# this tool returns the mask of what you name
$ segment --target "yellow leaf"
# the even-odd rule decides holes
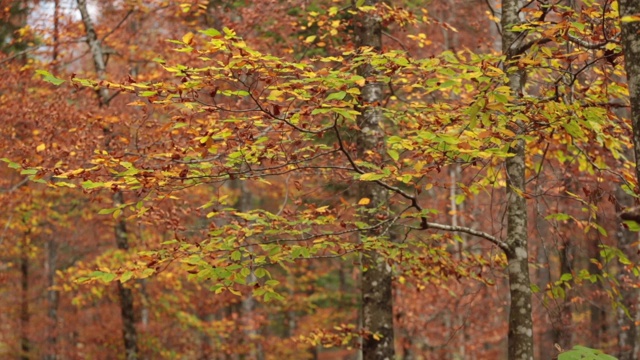
[[[357,85],[362,87],[366,85],[366,79],[364,77],[358,76],[358,77],[354,79]]]
[[[45,150],[46,149],[46,145],[43,143],[42,143],[36,147],[36,150],[37,152],[41,152]]]
[[[433,183],[430,183],[425,186],[425,190],[431,190],[429,189],[433,188]]]
[[[304,42],[307,43],[311,43],[316,40],[316,35],[311,35],[306,38]]]
[[[624,23],[629,22],[636,22],[640,21],[640,16],[638,15],[626,15],[628,16],[624,16],[619,20]]]
[[[370,203],[370,199],[368,198],[363,198],[359,200],[358,205],[368,205]]]
[[[499,131],[505,135],[512,137],[514,137],[516,134],[512,131],[508,129],[502,129]]]
[[[320,207],[315,210],[317,211],[315,212],[322,213],[326,212],[329,206],[322,206],[324,207]]]
[[[195,35],[191,32],[189,32],[182,37],[182,41],[187,44],[190,44],[194,36]]]

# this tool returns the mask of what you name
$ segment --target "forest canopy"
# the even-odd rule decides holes
[[[1,309],[0,356],[22,359],[553,359],[640,359],[638,254],[640,151],[640,3],[630,0],[481,0],[409,1],[355,0],[174,1],[0,0],[0,65],[5,85],[0,90],[0,137],[4,151],[0,163],[1,243],[0,268]]]

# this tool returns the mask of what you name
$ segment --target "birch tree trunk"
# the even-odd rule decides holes
[[[117,286],[120,300],[122,321],[122,329],[125,351],[125,360],[138,360],[137,334],[135,326],[135,319],[133,294],[131,289],[118,282]],[[90,48],[95,70],[99,79],[105,79],[106,71],[106,61],[101,42],[98,38],[91,18],[87,8],[86,0],[77,0],[78,7],[85,28],[86,36],[86,41]],[[125,220],[117,220],[114,230],[117,248],[124,251],[129,249],[126,225]],[[100,87],[97,93],[100,106],[108,106],[111,99],[108,89]],[[121,205],[124,201],[122,192],[118,191],[113,195],[113,201],[115,206]],[[106,138],[109,138],[108,129],[106,129]]]
[[[513,360],[533,360],[534,353],[531,294],[528,257],[527,214],[526,201],[524,197],[525,187],[525,142],[521,137],[511,142],[510,153],[514,155],[506,160],[507,190],[507,251],[510,297],[508,344],[508,359]],[[519,15],[520,5],[519,0],[503,0],[502,5],[501,23],[502,33],[502,50],[505,57],[505,68],[509,74],[509,85],[514,96],[522,93],[526,74],[522,71],[512,69],[514,60],[517,60],[518,50],[524,37],[521,33],[512,31],[512,27],[521,23]],[[519,135],[524,132],[524,125],[519,121],[513,123],[513,132]]]
[[[634,151],[636,163],[636,179],[640,184],[640,21],[621,22],[622,34],[622,46],[625,58],[625,68],[627,75],[630,100],[631,119],[633,134]],[[622,314],[619,319],[619,344],[620,351],[618,355],[621,360],[636,359],[640,358],[640,344],[638,340],[638,330],[635,324],[638,319],[638,292],[634,287],[629,287],[624,291],[622,302],[629,312],[629,316]],[[619,0],[619,9],[621,17],[640,14],[640,1],[634,0]],[[634,240],[630,237],[622,236],[618,238],[620,248],[633,260],[637,249],[633,249],[631,244]],[[636,187],[636,192],[640,191]]]
[[[393,319],[392,290],[392,269],[386,262],[383,256],[373,248],[364,252],[362,260],[362,323],[364,328],[377,336],[369,336],[363,339],[363,360],[369,360],[395,359]],[[383,83],[368,80],[366,85],[361,90],[361,94],[364,104],[361,115],[356,119],[360,131],[357,137],[357,150],[359,159],[365,159],[371,152],[377,156],[384,153],[384,137],[380,125],[383,120],[383,115],[378,105],[383,101]],[[365,46],[371,47],[377,51],[381,50],[382,35],[381,19],[376,15],[370,12],[360,12],[355,21],[355,44],[359,47]],[[388,203],[388,192],[373,182],[361,182],[358,189],[359,197],[371,199],[367,210],[387,211]],[[375,76],[375,69],[369,65],[364,65],[358,69],[358,74],[366,78]],[[381,237],[380,231],[376,229],[362,234],[365,244],[368,238]],[[362,212],[364,219],[371,224],[376,223],[375,212]],[[376,6],[381,0],[366,0],[364,6]]]

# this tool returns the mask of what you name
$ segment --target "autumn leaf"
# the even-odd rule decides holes
[[[43,80],[52,84],[58,86],[65,82],[65,81],[56,77],[50,73],[44,70],[36,70],[36,74],[42,75],[41,76]]]

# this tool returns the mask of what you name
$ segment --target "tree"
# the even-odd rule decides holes
[[[392,268],[381,253],[382,248],[377,249],[370,244],[380,243],[380,239],[372,242],[372,238],[381,238],[391,236],[389,228],[373,228],[363,234],[364,248],[373,247],[362,255],[362,321],[364,329],[371,333],[363,339],[363,359],[369,360],[380,359],[391,359],[395,357],[394,340],[392,278]],[[384,102],[384,91],[382,82],[374,80],[369,80],[360,90],[363,108],[356,120],[360,132],[357,136],[357,160],[380,164],[384,160],[379,154],[384,154],[383,111],[377,107]],[[376,216],[389,216],[388,211],[389,203],[387,190],[374,183],[362,182],[358,188],[358,197],[368,203],[362,211],[363,218],[367,224],[374,227],[377,221]],[[360,48],[367,47],[377,52],[382,52],[382,28],[380,16],[371,12],[360,12],[355,21],[355,45]],[[371,65],[365,63],[358,68],[358,75],[366,79],[377,78],[376,69]],[[365,1],[363,5],[375,7],[380,1]]]
[[[134,360],[138,359],[137,333],[135,326],[134,302],[132,289],[124,286],[123,282],[118,282],[117,284],[120,301],[122,324],[122,331],[125,350],[125,356],[127,360]],[[91,53],[96,73],[99,79],[104,80],[106,77],[106,58],[103,44],[99,40],[90,15],[87,6],[86,0],[78,0],[77,2],[85,29],[86,35],[86,41]],[[129,248],[129,243],[127,230],[125,220],[119,219],[114,227],[114,231],[117,247],[118,249],[126,252]],[[107,88],[101,88],[97,90],[98,100],[100,107],[108,106],[112,98]],[[113,202],[116,207],[120,206],[124,203],[124,198],[122,192],[116,191],[113,196]],[[109,148],[110,136],[110,129],[106,128],[104,130],[107,139],[107,143],[106,147]]]
[[[619,1],[621,27],[621,40],[625,58],[625,69],[627,74],[629,95],[631,126],[633,133],[633,150],[636,162],[635,166],[636,194],[640,183],[640,82],[640,44],[640,24],[638,17],[640,13],[640,3],[623,0]],[[624,292],[622,303],[627,310],[621,315],[620,324],[621,329],[619,338],[620,354],[620,359],[632,359],[640,357],[640,343],[638,338],[637,323],[639,314],[638,309],[638,291],[632,287]],[[630,259],[637,258],[630,246],[629,237],[621,237],[621,247]],[[622,281],[628,281],[629,277],[625,276]]]
[[[507,195],[508,200],[507,211],[507,218],[508,226],[505,252],[508,260],[508,265],[510,296],[509,327],[509,342],[508,359],[533,359],[533,325],[531,315],[532,308],[529,270],[527,212],[525,180],[525,152],[526,144],[522,136],[525,131],[524,122],[516,120],[511,129],[518,138],[510,144],[510,152],[512,156],[506,159]],[[523,33],[514,28],[521,23],[520,18],[520,2],[516,0],[503,0],[502,5],[501,17],[502,39],[502,50],[505,56],[505,70],[508,74],[510,92],[514,95],[523,93],[526,80],[526,74],[524,70],[518,69],[513,64],[520,54],[524,38]]]
[[[297,2],[246,3],[213,1],[196,5],[179,2],[100,3],[92,35],[83,19],[59,18],[59,46],[37,48],[30,64],[5,73],[10,85],[0,95],[0,111],[9,120],[1,138],[9,151],[3,161],[20,172],[3,179],[3,189],[19,185],[48,191],[28,202],[9,191],[1,197],[2,204],[47,203],[34,213],[29,292],[38,294],[47,288],[43,230],[60,234],[55,290],[59,290],[58,357],[122,357],[119,296],[109,288],[132,289],[142,311],[126,315],[140,340],[134,353],[147,358],[224,356],[294,358],[353,355],[364,338],[364,357],[555,357],[547,339],[534,349],[532,338],[553,328],[610,351],[617,345],[612,318],[604,312],[626,289],[615,282],[620,273],[638,270],[613,242],[618,187],[631,194],[629,165],[624,153],[630,137],[621,115],[627,99],[618,61],[617,15],[610,3],[507,3],[487,19],[476,16],[485,4],[452,0],[427,6],[363,0],[341,7],[331,1]],[[489,51],[497,39],[476,40],[498,13],[501,9],[504,55]],[[34,357],[42,352],[46,339],[32,326],[27,334]],[[18,255],[21,229],[3,217],[14,251]],[[384,322],[366,316],[378,293]],[[46,317],[45,309],[30,301],[31,325]],[[558,355],[595,352],[575,347],[568,340]],[[567,324],[556,324],[556,308],[575,314]],[[64,201],[73,201],[82,215],[64,215]],[[19,325],[18,308],[2,316]],[[60,59],[54,67],[44,62],[53,50]],[[119,250],[111,245],[114,227],[119,230]],[[7,273],[19,285],[20,273],[16,268]],[[65,236],[71,223],[81,235]],[[39,28],[45,43],[56,37]],[[1,339],[17,350],[20,341]],[[197,29],[205,21],[218,29]],[[513,301],[506,305],[508,281]],[[76,44],[89,40],[89,52]],[[540,269],[528,276],[528,265]]]

